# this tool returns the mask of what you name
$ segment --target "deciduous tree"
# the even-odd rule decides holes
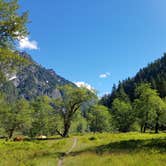
[[[5,102],[5,98],[4,98],[0,101],[2,101],[3,107],[0,108],[0,123],[5,130],[6,134],[7,134],[9,139],[11,139],[13,135],[14,131],[18,130],[21,131],[26,128],[29,128],[31,124],[31,110],[29,104],[26,100],[22,99],[15,101],[17,102],[11,103],[7,103]]]
[[[56,105],[56,109],[59,113],[63,120],[63,127],[62,132],[60,129],[56,129],[58,134],[62,136],[63,137],[67,137],[69,133],[69,129],[70,129],[73,118],[75,114],[79,109],[82,105],[83,104],[91,100],[95,96],[94,93],[93,93],[85,88],[77,88],[71,85],[64,85],[66,86],[59,87],[60,92],[61,90],[62,97],[56,100],[55,105]]]

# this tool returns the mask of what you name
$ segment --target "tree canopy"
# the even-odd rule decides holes
[[[64,137],[68,136],[69,130],[71,126],[71,123],[73,119],[74,114],[76,113],[83,104],[91,100],[95,97],[94,93],[93,93],[87,89],[82,87],[83,88],[78,88],[71,85],[64,85],[66,86],[59,87],[60,92],[61,90],[62,96],[62,97],[56,100],[55,105],[58,110],[59,113],[63,120],[63,131],[59,131],[61,130],[57,129],[58,134],[59,134]]]
[[[19,14],[19,9],[18,0],[9,0],[11,1],[4,0],[0,0],[0,48],[13,48],[16,41],[17,41],[21,38],[27,36],[27,30],[26,25],[28,17],[28,13],[26,12]]]

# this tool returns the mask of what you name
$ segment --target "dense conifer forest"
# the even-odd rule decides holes
[[[106,94],[103,98],[102,96],[101,102],[105,105],[109,107],[111,107],[111,104],[113,100],[117,97],[121,96],[121,94],[126,93],[126,94],[130,100],[131,101],[132,101],[136,98],[135,89],[136,87],[142,83],[150,83],[152,88],[157,90],[157,93],[158,91],[160,97],[163,98],[166,96],[166,54],[164,54],[161,58],[156,60],[156,61],[151,63],[146,67],[140,70],[135,76],[130,78],[130,77],[124,80],[120,80],[118,85],[115,85],[113,86],[111,94],[107,95]]]

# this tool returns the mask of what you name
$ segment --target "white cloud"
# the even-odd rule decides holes
[[[77,86],[78,87],[84,87],[93,92],[96,90],[89,84],[82,81],[79,82],[75,82],[75,83]]]
[[[20,38],[19,41],[19,48],[22,49],[36,50],[38,49],[38,43],[35,41],[34,40],[30,41],[29,37],[23,37],[25,38]]]
[[[99,78],[106,78],[110,76],[110,73],[108,72],[104,73],[103,73],[99,75]]]

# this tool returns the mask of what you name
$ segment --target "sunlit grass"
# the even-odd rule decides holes
[[[50,165],[48,166],[56,165],[57,162],[60,154],[66,152],[70,147],[72,143],[72,138],[68,138],[66,139],[51,140],[41,141],[21,142],[12,142],[0,141],[0,166],[21,166],[31,166],[29,165],[36,166],[45,166]]]
[[[70,156],[65,159],[65,161],[64,165],[67,166],[78,166],[76,165],[83,166],[124,166],[165,166],[166,164],[166,155],[164,154],[148,154],[148,152],[141,152],[137,153],[130,154],[126,153],[118,153],[108,154],[98,155],[94,153],[83,153],[77,156]]]
[[[73,153],[65,158],[64,165],[67,166],[77,165],[82,166],[102,166],[100,165],[109,166],[148,166],[166,166],[166,134],[163,133],[159,134],[154,134],[128,133],[112,134],[106,133],[101,134],[89,134],[82,136],[78,136],[78,142],[77,146],[73,151]]]
[[[78,141],[76,146],[69,155],[65,155],[63,162],[63,166],[166,166],[166,133],[156,134],[127,133],[113,134],[109,133],[95,134],[89,133],[91,134],[80,135],[76,135],[69,138],[63,139],[54,139],[43,141],[16,142],[7,142],[4,140],[0,140],[0,166],[53,166],[57,165],[59,157],[63,154],[70,149],[73,143],[73,138],[76,137]]]

